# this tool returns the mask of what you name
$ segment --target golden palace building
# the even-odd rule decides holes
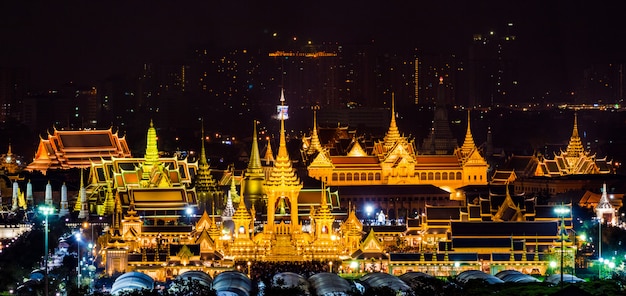
[[[311,140],[313,149],[320,149],[319,153],[308,167],[309,176],[322,181],[331,186],[368,185],[425,184],[437,186],[451,192],[466,185],[487,184],[487,171],[488,165],[480,153],[474,142],[469,123],[464,143],[451,155],[435,155],[417,154],[414,142],[401,135],[396,124],[394,107],[392,102],[392,117],[388,131],[383,139],[375,143],[371,154],[366,154],[359,142],[355,139],[347,155],[335,156],[330,155],[316,145],[320,140],[315,138],[317,134],[315,126]]]

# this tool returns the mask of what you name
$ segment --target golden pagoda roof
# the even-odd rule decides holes
[[[254,119],[253,128],[252,146],[251,148],[250,159],[245,174],[246,178],[250,178],[254,177],[263,178],[264,176],[258,145],[257,134],[257,121]],[[271,151],[271,149],[267,149]],[[269,146],[269,141],[268,144]]]
[[[316,109],[314,109],[314,118],[313,129],[311,135],[311,139],[310,144],[307,150],[307,153],[312,154],[316,152],[321,152],[323,148],[322,147],[318,134],[317,130],[316,115]]]
[[[346,233],[361,234],[363,229],[363,225],[356,215],[356,211],[354,207],[354,206],[351,205],[349,211],[348,216],[344,222],[342,223],[340,227],[343,232]]]
[[[144,159],[145,159],[143,165],[149,168],[153,165],[160,162],[159,161],[156,130],[154,127],[152,119],[150,125],[147,132],[147,141]]]
[[[474,141],[470,126],[470,111],[468,108],[467,113],[467,128],[466,132],[465,139],[462,146],[459,148],[461,153],[463,157],[466,157],[470,155],[473,151],[477,149],[476,145]]]
[[[581,140],[578,132],[577,121],[577,113],[575,113],[574,116],[574,124],[572,134],[566,150],[567,157],[571,157],[575,158],[584,153],[584,147]]]
[[[384,138],[384,146],[386,149],[390,149],[401,137],[396,123],[395,106],[395,97],[393,93],[392,92],[391,109],[391,120],[389,128]]]
[[[327,192],[325,189],[324,185],[322,183],[321,200],[320,206],[318,209],[315,216],[315,220],[333,220],[333,218],[326,194]]]
[[[233,218],[232,216],[233,221],[250,221],[252,218],[247,208],[246,208],[244,200],[242,199],[234,213]]]

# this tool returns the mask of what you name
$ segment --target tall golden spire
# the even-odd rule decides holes
[[[319,108],[319,106],[314,106],[313,109],[313,118],[314,120],[313,125],[313,129],[311,135],[311,141],[310,146],[307,151],[307,153],[312,154],[316,152],[321,152],[322,148],[320,140],[318,135],[316,119],[316,113]]]
[[[468,156],[473,150],[477,148],[475,144],[471,130],[470,123],[471,122],[470,117],[470,109],[468,109],[467,112],[467,127],[465,139],[461,149],[463,156]]]
[[[252,144],[249,162],[243,178],[242,190],[242,194],[253,206],[263,195],[262,185],[265,178],[263,171],[258,145],[257,122],[258,121],[254,120],[254,128],[252,140]]]
[[[255,119],[253,122],[253,131],[252,144],[250,158],[246,171],[247,174],[262,174],[262,167],[260,155],[258,145],[257,122]]]
[[[208,168],[209,166],[206,155],[205,146],[205,138],[204,140],[205,135],[204,130],[203,120],[202,118],[201,129],[201,150],[199,162],[199,168],[202,167]]]
[[[297,198],[302,185],[293,167],[287,150],[286,143],[284,123],[284,116],[281,112],[280,117],[280,137],[279,148],[277,156],[268,178],[264,184],[264,189],[268,197],[268,224],[273,225],[276,201],[280,199],[288,198],[291,203],[290,207],[291,211],[291,222],[294,227],[298,224]],[[281,90],[281,105],[284,106],[284,91]]]
[[[387,133],[384,138],[384,145],[386,149],[391,149],[396,142],[401,137],[397,126],[395,116],[396,118],[395,109],[395,96],[393,92],[392,94],[391,107],[391,120],[388,132]]]
[[[267,148],[264,157],[267,166],[275,161],[273,154],[273,150],[271,146],[271,140],[268,136],[267,138]]]
[[[322,182],[322,186],[321,199],[320,206],[313,218],[314,218],[315,235],[318,239],[323,238],[328,239],[332,233],[332,226],[334,219],[327,201],[327,191],[324,182]]]
[[[143,173],[144,177],[149,177],[150,172],[153,166],[159,163],[159,158],[158,154],[157,141],[156,129],[154,127],[153,122],[151,119],[149,128],[147,132],[147,142],[145,154],[145,160],[144,164]]]
[[[577,124],[577,113],[574,113],[574,125],[571,138],[570,139],[566,152],[568,157],[578,158],[584,151],[584,148],[581,140],[579,136]]]
[[[199,202],[200,210],[205,210],[208,204],[209,198],[213,196],[213,193],[217,191],[217,182],[213,178],[211,174],[210,166],[207,160],[205,146],[205,138],[203,121],[202,120],[201,133],[201,146],[200,157],[198,161],[198,171],[196,187],[196,192],[198,196]]]
[[[285,131],[284,122],[285,118],[284,117],[284,113],[280,112],[280,132],[279,147],[277,157],[277,161],[284,161],[289,159],[288,150],[287,152],[286,144]],[[281,90],[281,106],[284,106],[284,102],[285,100],[284,96],[284,92],[285,91]]]

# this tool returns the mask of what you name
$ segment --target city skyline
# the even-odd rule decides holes
[[[4,3],[0,32],[6,42],[0,52],[0,67],[27,69],[33,89],[54,88],[70,81],[85,84],[94,84],[112,75],[128,73],[130,67],[136,68],[145,62],[181,61],[192,49],[208,45],[238,48],[267,48],[276,44],[274,32],[283,43],[294,37],[316,43],[333,42],[350,45],[374,43],[390,51],[416,48],[425,53],[466,55],[474,34],[485,34],[493,30],[497,33],[510,23],[514,24],[524,67],[520,71],[530,82],[528,86],[564,88],[573,84],[582,76],[581,70],[595,63],[624,62],[624,27],[618,24],[619,10],[609,4],[604,6],[590,6],[580,2],[543,3],[538,1],[515,4],[492,1],[473,3],[454,1],[450,3],[422,3],[404,2],[391,5],[373,1],[354,3],[331,3],[317,2],[307,6],[285,1],[270,3],[231,3],[227,2],[207,3],[194,1],[190,3],[144,2],[124,3],[124,5],[75,2],[65,6],[52,4]]]

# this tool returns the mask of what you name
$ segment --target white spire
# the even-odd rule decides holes
[[[604,183],[603,186],[601,199],[596,206],[595,209],[596,214],[599,219],[606,219],[606,223],[615,224],[616,220],[615,210],[611,203],[610,203],[606,187],[606,183]],[[611,217],[607,219],[607,215]]]
[[[65,216],[69,214],[69,206],[67,196],[67,187],[65,183],[64,182],[61,188],[61,196],[60,207],[59,216],[61,217]]]
[[[81,204],[81,209],[78,216],[79,219],[84,219],[88,218],[89,214],[89,206],[87,200],[86,188],[84,187],[83,180],[83,173],[81,168],[80,183],[80,185],[79,196]]]
[[[19,207],[18,202],[19,187],[17,182],[13,182],[12,187],[12,211],[14,211],[18,210]]]
[[[50,181],[47,182],[45,189],[45,201],[44,201],[46,205],[51,206],[53,202],[52,199],[52,187],[50,183]]]
[[[30,205],[34,204],[33,194],[33,190],[32,185],[30,181],[30,179],[28,183],[27,182],[26,193],[26,200],[28,205]]]

